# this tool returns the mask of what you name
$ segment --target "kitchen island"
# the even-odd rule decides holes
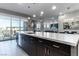
[[[77,34],[66,34],[62,33],[64,34],[60,33],[56,33],[42,32],[29,33],[25,32],[19,32],[18,35],[17,41],[17,45],[22,48],[25,52],[32,56],[71,56],[69,55],[73,56],[77,56],[78,54],[78,47],[79,35]]]

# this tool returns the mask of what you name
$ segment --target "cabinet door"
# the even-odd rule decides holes
[[[46,48],[43,46],[39,46],[38,44],[37,51],[37,56],[45,56],[46,54]]]
[[[22,40],[22,47],[27,54],[31,55],[31,50],[32,52],[31,47],[32,47],[30,41],[31,43],[30,37],[27,35],[23,35]]]
[[[30,45],[30,50],[29,51],[31,56],[36,56],[36,46],[37,45],[34,44]]]
[[[46,56],[46,51],[47,49],[45,45],[45,40],[38,38],[37,37],[38,42],[37,43],[37,56]]]
[[[62,52],[62,51],[55,47],[53,47],[49,49],[49,56],[65,56]]]
[[[49,51],[49,55],[52,56],[52,55],[55,56],[69,56],[70,54],[70,46],[67,45],[54,42],[51,43],[54,43],[50,46]]]
[[[31,55],[30,53],[31,56],[36,56],[36,48],[37,50],[36,43],[36,38],[32,37],[30,37],[30,51]]]
[[[35,45],[36,41],[35,38],[31,36],[25,35],[27,36],[23,37],[24,38],[24,42],[23,45],[24,49],[26,52],[27,53],[31,56],[36,56],[36,43]]]
[[[24,35],[24,34],[21,34],[21,37],[22,38],[21,41],[22,41],[22,48],[25,48],[25,46],[27,46],[27,44],[28,44],[26,40],[27,40],[27,36]],[[27,43],[27,44],[26,44]]]

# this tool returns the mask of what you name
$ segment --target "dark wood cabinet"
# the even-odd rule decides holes
[[[22,42],[22,47],[29,55],[34,56],[36,55],[36,49],[35,38],[31,37],[27,35],[22,35],[24,34],[20,35],[23,37],[21,38],[23,43]]]
[[[52,47],[49,49],[49,56],[65,56],[65,54],[60,50],[58,49],[60,48]]]
[[[39,38],[30,36],[29,35],[21,34],[19,35],[21,36],[18,36],[17,42],[20,47],[27,53],[31,56],[69,56],[71,52],[70,51],[70,46],[68,45],[63,44],[51,41]]]
[[[70,53],[71,50],[69,49],[71,49],[69,45],[62,44],[55,42],[53,42],[50,47],[49,49],[49,53],[52,57],[52,55],[57,56],[69,56],[71,52]]]
[[[30,50],[31,54],[29,55],[33,56],[36,56],[36,49],[37,51],[36,46],[36,40],[35,39],[37,38],[31,37],[30,38],[30,45],[31,49],[30,47],[31,51]]]
[[[37,56],[45,56],[46,51],[45,48],[45,47],[38,45],[37,50]]]
[[[30,42],[28,39],[29,39],[28,35],[26,38],[26,35],[22,34],[20,36],[22,37],[20,38],[22,42],[21,44],[22,46],[19,45],[21,48],[29,54],[31,53],[28,52],[30,47],[29,41]]]

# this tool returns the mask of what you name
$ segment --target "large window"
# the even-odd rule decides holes
[[[24,23],[26,27],[27,23],[26,25],[27,22],[23,20],[27,20],[28,19],[24,19],[23,17],[16,16],[18,17],[11,16],[8,16],[0,15],[0,40],[14,39],[15,39],[15,36],[16,32],[21,31],[23,31],[25,27],[24,28]]]
[[[9,30],[10,24],[10,17],[0,15],[0,40],[9,39],[10,39],[10,28]]]

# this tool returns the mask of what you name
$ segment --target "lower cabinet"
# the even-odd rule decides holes
[[[71,52],[71,50],[70,46],[58,43],[53,42],[51,45],[51,46],[48,47],[48,52],[49,56],[70,56]]]
[[[37,56],[45,56],[46,52],[46,48],[43,46],[38,45],[37,50]]]
[[[30,49],[29,47],[30,51],[28,52],[32,52],[29,54],[32,56],[36,56],[37,51],[35,50],[37,50],[36,47],[35,40],[32,39],[30,43]]]
[[[64,44],[56,43],[58,42],[53,42],[43,39],[30,36],[22,34],[19,35],[21,36],[17,39],[17,43],[19,43],[18,45],[28,54],[31,56],[70,56],[70,52],[71,54],[70,50],[70,46]],[[20,41],[21,42],[19,42],[19,41]]]
[[[20,35],[22,36],[21,40],[22,38],[22,46],[21,46],[24,50],[25,51],[31,56],[35,56],[36,54],[36,48],[35,39],[32,37],[24,35]]]
[[[60,50],[58,50],[58,48],[53,47],[49,49],[49,56],[67,56]]]

